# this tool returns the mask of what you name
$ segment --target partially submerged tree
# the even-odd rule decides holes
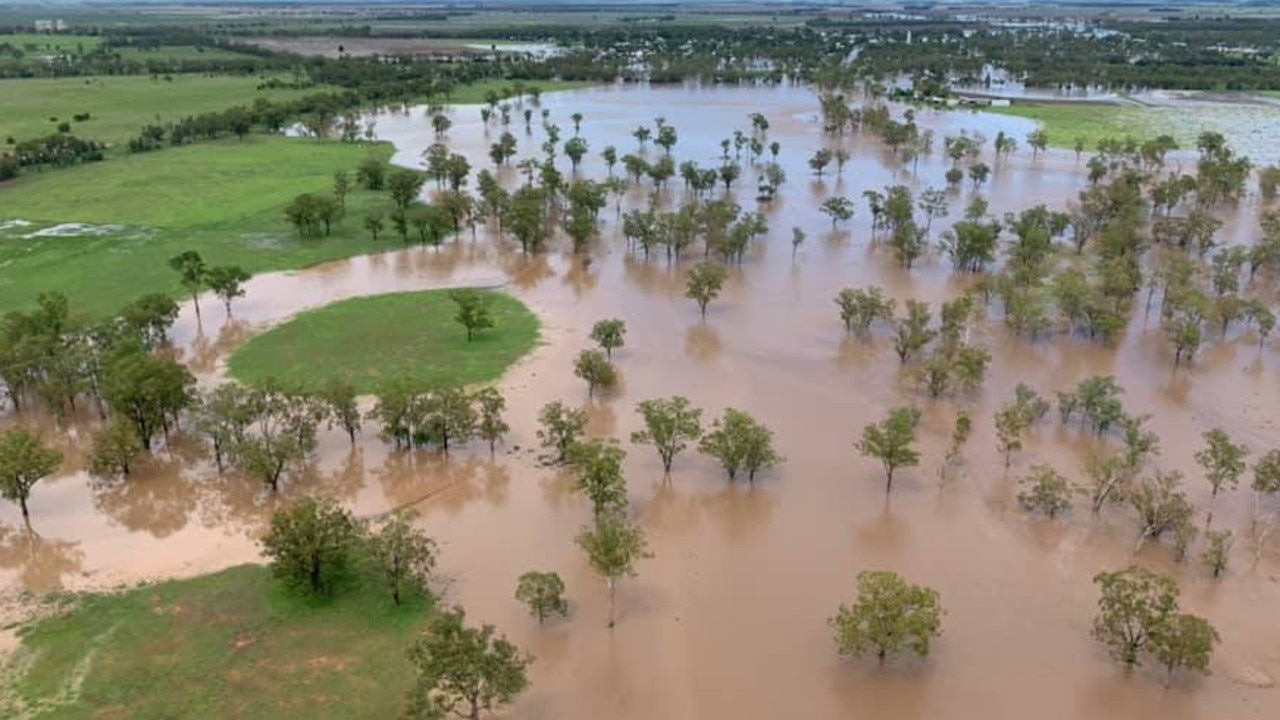
[[[24,519],[30,518],[27,502],[36,483],[56,470],[63,460],[62,453],[43,445],[37,437],[21,427],[12,427],[0,432],[0,496],[9,501],[18,503]]]
[[[929,327],[932,317],[928,304],[910,298],[906,303],[907,316],[895,322],[895,350],[901,362],[905,364],[910,357],[917,353],[936,337],[937,332]]]
[[[1023,488],[1018,495],[1019,502],[1028,512],[1040,512],[1051,518],[1069,509],[1072,489],[1068,480],[1051,467],[1044,465],[1036,465],[1031,468],[1030,473],[1018,482]]]
[[[1170,618],[1152,634],[1148,642],[1148,648],[1157,662],[1164,667],[1171,677],[1179,668],[1208,674],[1213,647],[1220,639],[1218,633],[1207,620],[1190,614],[1177,614]]]
[[[855,445],[862,455],[881,460],[886,474],[886,494],[891,492],[894,473],[898,468],[918,466],[920,455],[912,446],[921,417],[919,409],[908,407],[891,408],[888,418],[880,422],[867,425],[863,429],[861,438]]]
[[[1177,611],[1178,590],[1171,579],[1137,566],[1131,566],[1120,571],[1099,573],[1094,578],[1094,583],[1100,586],[1099,613],[1093,624],[1092,636],[1106,645],[1113,658],[1128,668],[1140,664],[1141,656],[1153,635],[1161,631]]]
[[[947,451],[939,471],[941,481],[945,482],[947,469],[958,464],[960,460],[960,453],[972,433],[972,417],[968,411],[961,409],[956,415]]]
[[[1191,524],[1194,510],[1180,489],[1182,475],[1179,471],[1156,472],[1132,486],[1126,493],[1127,499],[1144,523],[1139,543],[1147,539],[1157,540],[1167,532],[1177,533],[1178,529]]]
[[[894,313],[894,301],[884,297],[883,292],[879,287],[872,286],[867,288],[844,288],[836,297],[835,302],[839,309],[841,318],[844,323],[846,331],[864,336],[868,333],[873,322],[877,321],[892,322]]]
[[[1211,530],[1206,533],[1206,538],[1208,542],[1208,546],[1201,557],[1202,562],[1212,571],[1214,578],[1219,577],[1226,568],[1229,562],[1230,552],[1234,544],[1234,536],[1230,530]]]
[[[515,599],[527,605],[541,625],[547,616],[553,614],[567,615],[569,605],[564,598],[565,584],[556,572],[545,572],[531,571],[520,575],[515,593]]]
[[[139,349],[119,354],[108,361],[103,370],[102,395],[110,407],[133,424],[145,447],[149,450],[152,440],[157,433],[168,428],[180,412],[191,403],[191,389],[195,381],[188,369],[171,358],[156,357]]]
[[[491,624],[476,628],[465,626],[465,615],[461,607],[436,613],[424,633],[409,649],[408,656],[416,671],[415,682],[409,693],[405,716],[410,720],[434,720],[451,713],[470,720],[479,720],[482,712],[489,712],[510,702],[528,687],[526,668],[533,658],[523,654],[503,636],[497,636]]]
[[[696,441],[702,435],[701,418],[701,409],[692,406],[686,397],[676,396],[666,399],[651,399],[640,402],[636,410],[643,418],[646,429],[632,433],[631,439],[632,443],[653,445],[659,453],[665,473],[669,474],[675,455],[684,450],[688,442]]]
[[[836,616],[830,620],[841,655],[859,656],[873,652],[882,664],[889,655],[908,650],[922,657],[928,656],[932,639],[940,636],[942,611],[937,591],[929,587],[909,584],[896,573],[885,571],[863,571],[857,575],[857,598],[851,606],[841,605]]]
[[[251,391],[248,399],[251,421],[243,429],[229,449],[229,455],[236,466],[245,473],[258,477],[274,492],[278,491],[281,479],[288,473],[300,471],[317,446],[317,425],[323,417],[323,407],[313,398],[299,391],[283,389],[272,384]]]
[[[570,449],[576,444],[584,431],[587,421],[587,416],[585,410],[570,408],[559,401],[553,401],[542,408],[539,415],[539,423],[541,427],[537,432],[537,436],[543,447],[553,452],[543,458],[547,461],[556,464],[562,463],[566,460]]]
[[[627,453],[620,448],[615,440],[602,440],[598,438],[574,444],[568,454],[568,463],[575,475],[575,490],[583,493],[592,503],[594,516],[599,517],[607,513],[625,509],[627,501],[626,482],[621,469]]]
[[[506,405],[505,399],[496,388],[490,386],[481,389],[473,397],[478,410],[477,414],[476,431],[477,436],[488,443],[491,455],[494,453],[496,443],[503,438],[510,429],[502,415]]]
[[[700,263],[689,271],[686,292],[686,297],[693,299],[698,303],[701,316],[705,318],[707,305],[719,295],[728,274],[722,266],[706,263]]]
[[[611,360],[612,349],[622,348],[625,343],[626,326],[623,320],[616,318],[597,321],[593,326],[590,335],[591,339],[597,343],[606,353],[607,358]]]
[[[361,415],[356,400],[356,389],[352,383],[344,379],[334,379],[328,383],[317,393],[316,398],[323,406],[324,413],[328,416],[329,427],[340,427],[348,436],[350,443],[354,446],[357,434],[361,428]]]
[[[217,266],[210,269],[207,274],[207,285],[224,304],[227,316],[231,316],[231,306],[234,299],[245,296],[244,283],[251,277],[249,273],[237,265]]]
[[[93,434],[91,448],[88,459],[88,470],[91,475],[106,478],[122,475],[127,476],[137,457],[144,452],[143,445],[132,425],[119,421],[111,421]]]
[[[726,407],[723,417],[714,421],[711,428],[701,439],[699,447],[700,451],[719,460],[730,480],[734,480],[740,471],[746,472],[749,482],[753,482],[757,473],[781,463],[783,459],[773,448],[772,431],[743,411]]]
[[[1212,489],[1212,496],[1215,497],[1221,489],[1231,490],[1237,486],[1239,478],[1246,468],[1246,461],[1249,451],[1245,445],[1233,443],[1224,430],[1215,427],[1203,434],[1207,446],[1195,455],[1196,462],[1205,469],[1205,476]]]
[[[589,397],[593,396],[596,389],[613,387],[617,380],[617,374],[614,366],[610,363],[605,354],[597,350],[582,350],[574,362],[574,374],[587,383]]]
[[[609,594],[608,628],[612,629],[615,624],[615,598],[617,581],[624,577],[636,576],[635,564],[640,560],[652,557],[644,534],[640,527],[627,519],[623,511],[614,511],[598,517],[593,526],[583,528],[575,540],[586,554],[591,567],[605,579]]]

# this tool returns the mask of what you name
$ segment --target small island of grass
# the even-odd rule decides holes
[[[249,341],[229,359],[229,372],[233,377],[251,384],[273,379],[284,383],[316,388],[339,378],[351,382],[359,393],[371,393],[388,381],[406,381],[431,386],[460,386],[493,381],[538,342],[538,318],[516,298],[497,291],[477,291],[488,301],[493,327],[476,331],[469,341],[467,329],[457,321],[458,307],[446,289],[370,296],[341,301],[303,314]]]

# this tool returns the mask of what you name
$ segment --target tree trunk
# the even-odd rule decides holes
[[[616,585],[613,578],[609,578],[607,581],[609,592],[609,606],[608,623],[607,627],[612,630],[615,625],[615,595]]]
[[[24,520],[29,520],[29,512],[27,504],[27,500],[26,496],[21,496],[19,499],[19,503]]]

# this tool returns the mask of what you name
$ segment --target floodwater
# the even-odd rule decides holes
[[[1244,489],[1216,498],[1213,522],[1240,537],[1225,577],[1215,582],[1198,563],[1174,564],[1169,548],[1149,543],[1135,554],[1138,523],[1124,507],[1109,508],[1097,519],[1080,507],[1055,522],[1029,516],[1016,507],[1016,478],[1034,463],[1048,463],[1077,480],[1094,442],[1048,418],[1007,470],[996,450],[990,416],[1021,381],[1049,395],[1095,373],[1118,376],[1129,411],[1149,414],[1163,450],[1158,466],[1186,471],[1188,494],[1203,512],[1211,500],[1192,458],[1204,430],[1219,425],[1259,453],[1279,443],[1280,358],[1248,332],[1205,347],[1193,367],[1174,374],[1164,337],[1140,310],[1114,349],[1067,337],[1035,343],[1010,337],[996,320],[975,331],[995,355],[986,387],[973,398],[934,401],[917,392],[882,331],[869,341],[846,339],[832,299],[840,288],[878,283],[892,296],[939,303],[964,287],[943,258],[929,256],[910,274],[899,269],[886,249],[873,243],[861,191],[890,184],[942,185],[943,158],[923,158],[914,174],[868,138],[846,138],[854,157],[841,178],[810,178],[804,162],[823,139],[808,90],[604,88],[550,95],[541,101],[571,137],[570,112],[580,112],[592,153],[581,174],[603,176],[598,153],[607,143],[632,153],[631,130],[661,114],[679,131],[676,159],[715,165],[721,140],[759,111],[769,118],[788,177],[781,199],[765,210],[771,227],[700,321],[695,304],[682,296],[686,268],[627,255],[612,208],[587,261],[568,255],[563,240],[541,257],[522,257],[514,243],[482,232],[435,251],[418,247],[252,279],[232,321],[207,298],[203,328],[185,307],[175,334],[182,353],[205,383],[217,380],[226,354],[252,334],[308,308],[360,294],[500,281],[544,318],[544,343],[502,379],[513,431],[495,459],[478,442],[448,458],[429,452],[391,452],[369,427],[353,449],[339,432],[325,433],[313,469],[272,499],[250,479],[217,476],[199,450],[180,441],[126,482],[89,482],[72,451],[66,472],[37,486],[31,504],[34,535],[24,532],[15,506],[0,505],[0,579],[10,587],[90,587],[205,571],[256,558],[254,543],[275,503],[313,491],[339,498],[364,516],[411,506],[443,547],[437,587],[474,620],[492,623],[538,658],[512,716],[536,719],[773,718],[1275,718],[1280,709],[1280,589],[1275,536],[1256,563],[1248,532],[1253,500]],[[690,451],[679,456],[668,482],[652,448],[630,446],[625,470],[634,511],[656,554],[618,588],[619,625],[606,630],[607,593],[572,540],[591,512],[560,472],[537,466],[532,449],[538,408],[556,398],[589,408],[592,434],[626,439],[638,426],[637,401],[676,394],[688,396],[710,419],[731,405],[768,423],[787,462],[751,484],[727,482],[714,463]],[[1088,635],[1097,600],[1092,575],[1136,562],[1173,574],[1182,588],[1184,609],[1208,617],[1222,634],[1212,676],[1165,683],[1154,668],[1125,674]],[[939,590],[946,611],[942,636],[926,660],[848,661],[839,658],[826,621],[852,595],[855,573],[888,568]],[[1061,207],[1085,182],[1072,153],[1020,154],[998,163],[986,193],[997,214],[1042,202]],[[852,445],[862,426],[912,402],[923,410],[922,466],[901,471],[886,498],[880,465],[857,455]],[[627,346],[615,354],[620,388],[592,402],[570,368],[594,321],[613,315],[627,320]],[[512,597],[517,576],[530,569],[559,571],[569,589],[571,616],[540,626]],[[398,145],[396,161],[410,165],[434,138],[421,108],[378,118],[378,132]],[[957,406],[971,406],[978,423],[963,465],[941,486],[937,471]],[[497,127],[485,135],[475,106],[455,108],[450,144],[482,168]],[[859,199],[858,217],[836,232],[816,205],[837,192]],[[1248,203],[1229,219],[1224,237],[1238,243],[1252,237],[1259,208]],[[86,420],[46,432],[70,449],[89,431]],[[512,126],[524,156],[538,152],[541,130],[527,136],[519,119]],[[923,114],[921,122],[940,128],[987,116]],[[751,209],[755,181],[748,171],[735,193]],[[793,225],[809,235],[793,262],[789,243]],[[633,190],[623,207],[644,204],[648,188]],[[951,199],[954,217],[971,191],[967,186]],[[1260,277],[1257,292],[1274,301],[1276,291]],[[681,195],[678,177],[664,195],[670,203]]]

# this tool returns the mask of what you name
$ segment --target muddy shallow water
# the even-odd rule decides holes
[[[447,459],[433,453],[392,453],[369,427],[354,449],[340,433],[327,432],[309,477],[285,484],[280,501],[308,492],[329,493],[366,515],[412,505],[442,546],[440,589],[474,619],[493,623],[536,657],[530,688],[512,714],[532,718],[858,717],[863,718],[1273,718],[1280,712],[1280,690],[1259,687],[1280,676],[1280,571],[1276,540],[1255,566],[1248,534],[1252,499],[1243,488],[1215,500],[1213,522],[1240,538],[1225,578],[1214,582],[1199,564],[1174,565],[1169,548],[1147,543],[1135,560],[1177,576],[1186,610],[1209,617],[1222,635],[1212,676],[1164,683],[1155,669],[1124,674],[1088,635],[1097,600],[1092,575],[1133,562],[1138,523],[1125,508],[1109,508],[1096,520],[1081,506],[1056,522],[1030,517],[1016,507],[1016,478],[1038,462],[1079,480],[1093,442],[1046,419],[1007,471],[996,451],[990,415],[1024,381],[1047,396],[1093,374],[1117,375],[1128,410],[1150,414],[1164,452],[1156,464],[1185,471],[1188,494],[1202,511],[1210,507],[1208,489],[1192,460],[1204,429],[1219,425],[1259,453],[1279,443],[1280,358],[1247,332],[1204,347],[1194,366],[1174,374],[1164,337],[1140,309],[1115,349],[1065,337],[1035,343],[1010,337],[997,321],[976,330],[995,356],[985,389],[962,402],[928,400],[902,371],[883,332],[869,342],[846,339],[832,300],[839,288],[879,283],[891,296],[941,302],[964,287],[936,253],[906,274],[871,236],[862,190],[890,184],[941,185],[945,166],[939,157],[922,159],[914,175],[868,138],[846,138],[854,157],[841,179],[809,177],[804,160],[823,143],[811,93],[798,89],[653,90],[608,88],[545,96],[542,103],[571,137],[570,112],[579,111],[592,152],[581,174],[603,176],[598,153],[607,143],[632,153],[631,130],[661,114],[679,131],[676,159],[715,164],[720,140],[758,111],[768,115],[788,177],[781,199],[767,210],[770,227],[702,320],[682,289],[686,267],[626,255],[612,207],[588,263],[567,254],[562,239],[546,255],[524,258],[513,243],[482,232],[435,251],[419,247],[253,279],[231,322],[210,308],[200,329],[185,307],[174,336],[203,383],[217,380],[226,354],[251,334],[311,307],[359,294],[499,282],[543,317],[543,344],[502,379],[513,433],[493,460],[479,442]],[[216,476],[198,449],[178,442],[128,482],[91,482],[77,471],[40,483],[31,499],[34,537],[22,531],[17,508],[0,504],[0,578],[9,587],[95,587],[136,579],[196,573],[256,558],[255,542],[275,501],[249,479]],[[730,484],[708,459],[686,451],[665,483],[656,451],[627,444],[629,496],[656,554],[618,589],[619,625],[605,629],[607,595],[571,539],[591,515],[586,501],[569,493],[569,479],[533,459],[537,410],[555,398],[589,408],[592,434],[626,439],[638,426],[638,400],[684,394],[713,418],[727,405],[746,410],[771,426],[786,463],[754,484]],[[928,661],[840,661],[826,623],[863,569],[891,569],[939,589],[946,612],[942,636]],[[1060,207],[1085,183],[1072,154],[1051,152],[1034,160],[1028,152],[998,163],[986,193],[998,214],[1043,202]],[[862,426],[909,402],[924,410],[923,465],[902,471],[887,499],[879,463],[858,456],[851,445]],[[622,377],[617,390],[592,402],[570,368],[594,321],[613,315],[627,320],[627,346],[614,355]],[[568,585],[572,614],[541,627],[512,599],[516,576],[529,569],[556,570]],[[396,161],[410,165],[434,138],[421,108],[378,118],[378,133],[398,146]],[[972,407],[978,423],[963,466],[942,486],[936,473],[958,403]],[[488,138],[475,106],[455,108],[449,144],[486,168]],[[858,200],[858,217],[835,233],[816,205],[836,192]],[[1259,208],[1247,203],[1229,222],[1223,238],[1247,242]],[[944,131],[988,116],[925,114],[920,121]],[[70,449],[88,430],[88,421],[48,433]],[[536,126],[530,142],[518,116],[511,125],[525,157],[543,141]],[[754,207],[751,171],[734,187],[743,206]],[[789,244],[793,224],[810,235],[793,262]],[[648,188],[633,189],[623,207],[645,203]],[[952,198],[952,217],[961,213],[968,186]],[[1259,280],[1258,292],[1274,302],[1275,289]],[[665,195],[680,196],[678,177]]]

